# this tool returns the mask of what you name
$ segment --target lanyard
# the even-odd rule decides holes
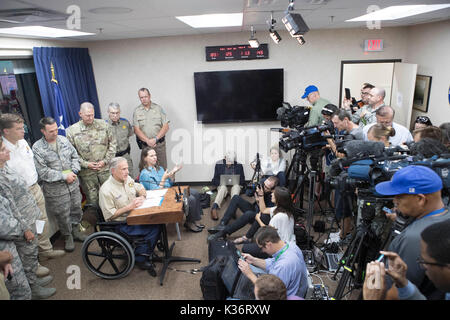
[[[421,218],[421,219],[426,217],[429,216],[435,215],[441,213],[445,211],[446,209],[444,206],[443,208],[433,211],[426,215]]]
[[[275,263],[283,253],[289,248],[289,244],[285,244],[287,245],[279,252],[275,258]]]

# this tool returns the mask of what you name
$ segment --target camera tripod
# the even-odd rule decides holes
[[[313,223],[314,207],[314,202],[317,200],[321,212],[323,212],[320,202],[320,200],[315,194],[317,171],[311,170],[308,167],[306,163],[307,154],[302,148],[296,148],[290,165],[285,175],[289,177],[292,170],[295,177],[295,184],[289,188],[293,198],[296,209],[302,213],[306,213],[307,239],[307,247],[312,250],[311,235],[311,227]],[[303,209],[303,205],[305,188],[308,183],[308,207],[306,211]]]
[[[334,281],[341,268],[344,268],[339,282],[333,297],[334,300],[340,300],[344,295],[344,291],[347,286],[351,275],[355,280],[355,287],[360,288],[364,281],[365,269],[367,262],[374,260],[376,255],[383,246],[381,240],[371,228],[371,224],[375,215],[375,208],[373,208],[373,214],[368,218],[363,218],[360,225],[356,228],[356,233],[339,262],[338,267],[332,278]],[[349,293],[353,289],[350,289],[345,295]]]

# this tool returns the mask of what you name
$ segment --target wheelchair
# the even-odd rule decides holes
[[[98,277],[109,280],[119,279],[127,276],[133,270],[135,263],[135,248],[146,241],[143,236],[130,236],[119,231],[118,227],[125,222],[111,221],[105,222],[100,208],[96,210],[97,222],[94,227],[96,231],[85,239],[81,250],[83,261],[87,268]],[[181,201],[183,201],[183,210],[186,216],[189,209],[187,198],[187,193],[183,193]],[[157,242],[156,247],[161,252],[165,251],[161,232],[160,237]],[[161,260],[154,251],[152,255],[153,260]],[[149,257],[148,253],[141,256]]]

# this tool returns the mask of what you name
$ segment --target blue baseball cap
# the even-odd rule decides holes
[[[438,174],[428,167],[417,165],[412,165],[401,169],[395,173],[390,181],[378,183],[375,187],[376,191],[380,194],[385,195],[414,194],[428,194],[436,192],[443,188],[442,180]]]
[[[318,91],[318,88],[316,86],[312,85],[311,85],[307,87],[306,87],[305,91],[302,97],[300,98],[305,99],[310,93]]]

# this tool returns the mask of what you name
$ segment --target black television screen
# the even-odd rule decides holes
[[[284,95],[283,69],[265,69],[263,70],[223,71],[203,72],[194,72],[195,91],[197,114],[197,120],[203,123],[242,122],[267,121],[277,121],[276,109],[282,106]]]

